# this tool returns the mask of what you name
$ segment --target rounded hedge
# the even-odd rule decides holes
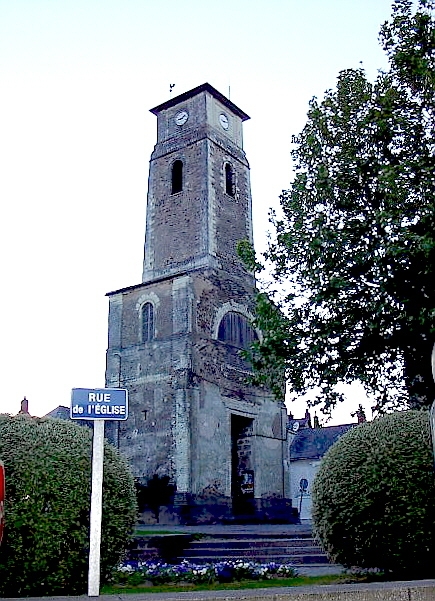
[[[5,529],[0,551],[0,596],[52,595],[57,594],[81,594],[87,591],[89,539],[89,520],[91,477],[92,430],[67,421],[48,418],[33,418],[27,415],[0,415],[0,457],[5,466],[6,478]],[[114,447],[105,442],[104,457],[103,507],[101,557],[101,578],[103,582],[118,563],[124,551],[137,515],[134,482],[129,469]]]
[[[348,432],[333,445],[323,459],[313,485],[313,521],[315,533],[331,560],[347,567],[376,568],[401,578],[410,577],[435,577],[435,491],[434,468],[428,411],[407,411],[387,415],[371,422],[359,425]]]

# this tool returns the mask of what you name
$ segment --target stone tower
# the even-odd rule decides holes
[[[152,109],[157,118],[157,142],[150,160],[144,260],[142,283],[109,293],[109,347],[107,353],[106,387],[127,387],[130,401],[130,416],[127,422],[119,422],[111,436],[131,463],[135,476],[145,481],[154,475],[170,477],[177,490],[174,513],[191,522],[253,513],[258,517],[270,517],[279,505],[289,513],[287,498],[286,412],[282,403],[275,400],[269,392],[246,383],[251,367],[240,357],[240,350],[261,334],[250,327],[256,282],[237,256],[236,243],[243,238],[252,241],[251,203],[249,167],[242,145],[242,123],[250,117],[209,84],[204,84]]]

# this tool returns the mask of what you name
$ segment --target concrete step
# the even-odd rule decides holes
[[[299,540],[309,539],[312,538],[312,533],[310,529],[293,534],[285,531],[278,533],[247,532],[242,531],[238,532],[233,531],[226,533],[220,531],[218,534],[212,535],[198,531],[198,533],[203,534],[208,538],[212,538],[216,540],[223,540],[232,539],[245,540],[286,539],[292,538]]]
[[[278,563],[291,564],[297,568],[299,573],[341,573],[343,568],[329,563],[326,555],[313,538],[310,528],[287,531],[263,529],[244,531],[234,527],[230,528],[223,528],[219,527],[202,534],[203,538],[192,540],[196,531],[188,533],[184,530],[184,535],[166,535],[151,537],[136,538],[130,551],[130,557],[140,559],[161,557],[170,562],[179,562],[185,559],[191,562],[200,564],[230,560],[237,561],[254,561],[264,563],[273,561]]]
[[[299,555],[324,555],[324,553],[317,547],[312,546],[303,548],[287,547],[250,547],[240,548],[242,547],[229,546],[225,548],[199,547],[194,546],[196,547],[189,547],[183,551],[183,556],[187,558],[194,556],[212,557],[223,554],[244,556],[245,557],[250,556],[254,557],[259,555],[263,556],[290,555],[294,556]]]
[[[213,539],[208,538],[190,542],[189,548],[193,549],[208,548],[212,549],[227,548],[239,549],[250,548],[303,548],[314,547],[319,548],[313,538],[299,539],[290,538],[292,539],[272,539],[268,538],[258,539],[248,539],[240,540],[239,538],[227,539]]]
[[[274,562],[284,564],[291,564],[296,566],[305,565],[330,565],[330,564],[326,556],[314,555],[291,556],[287,555],[265,556],[259,555],[255,557],[226,554],[221,554],[223,555],[210,557],[198,556],[187,557],[185,556],[178,558],[179,562],[185,559],[192,563],[200,564],[224,561],[253,561],[261,563],[265,563]]]
[[[342,574],[346,571],[344,567],[338,564],[304,564],[297,566],[297,571],[300,576],[315,576],[338,575]]]
[[[226,539],[208,538],[192,541],[184,550],[179,560],[186,559],[195,563],[205,563],[213,561],[235,560],[252,560],[260,562],[266,562],[273,561],[281,563],[291,563],[295,565],[330,565],[327,557],[312,537],[300,538],[277,538],[273,537],[253,538],[245,537],[242,541],[238,538]]]

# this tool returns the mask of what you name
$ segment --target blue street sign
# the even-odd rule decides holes
[[[72,390],[72,398],[70,412],[71,419],[80,419],[93,420],[97,419],[112,420],[126,420],[128,417],[128,391],[125,389],[112,388],[104,389],[92,389],[76,388]]]

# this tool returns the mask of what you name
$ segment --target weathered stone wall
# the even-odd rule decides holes
[[[174,430],[181,427],[176,419],[180,420],[180,391],[186,388],[186,372],[190,367],[190,337],[191,307],[182,284],[183,278],[165,280],[151,286],[141,285],[134,287],[112,297],[109,315],[109,330],[117,331],[121,319],[121,334],[113,337],[108,351],[106,385],[126,387],[129,391],[129,420],[119,424],[119,444],[121,451],[130,459],[136,477],[147,478],[155,474],[175,477],[175,461],[179,454],[175,446]],[[154,308],[155,338],[148,342],[142,342],[140,336],[141,308],[144,302],[152,302]]]
[[[218,386],[203,379],[200,383],[200,388],[195,409],[192,415],[192,472],[193,476],[192,483],[192,494],[207,496],[231,496],[231,450],[230,417],[222,401],[221,394]]]
[[[169,267],[173,270],[175,266],[188,262],[196,257],[203,257],[207,252],[208,242],[207,237],[207,180],[202,176],[206,172],[207,154],[207,140],[203,139],[178,150],[174,153],[166,154],[151,161],[151,171],[154,175],[150,177],[148,205],[150,211],[149,220],[149,234],[152,238],[152,269],[162,273]],[[172,166],[175,160],[181,160],[183,164],[183,191],[171,195],[171,178]]]
[[[171,278],[130,288],[111,297],[110,328],[112,333],[107,365],[107,386],[121,386],[129,389],[130,415],[128,422],[119,424],[119,448],[131,460],[136,477],[149,478],[155,473],[173,478],[179,490],[197,495],[208,494],[212,490],[225,496],[231,496],[231,413],[254,419],[252,447],[252,465],[256,475],[255,497],[286,496],[283,486],[284,452],[282,447],[285,435],[283,409],[266,391],[251,386],[247,381],[250,369],[238,349],[216,339],[216,326],[222,309],[234,308],[247,313],[252,306],[252,296],[241,285],[235,295],[236,283],[207,270],[190,275]],[[149,342],[140,342],[140,315],[143,302],[153,302],[155,319],[155,339]]]

